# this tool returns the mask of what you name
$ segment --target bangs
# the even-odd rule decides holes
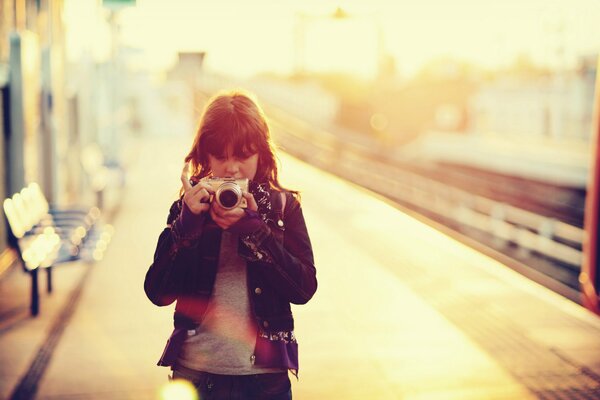
[[[205,153],[210,154],[216,157],[224,157],[231,155],[240,158],[246,158],[254,154],[259,152],[263,134],[257,126],[242,124],[234,118],[229,118],[220,123],[218,127],[208,127],[202,135],[202,147]]]

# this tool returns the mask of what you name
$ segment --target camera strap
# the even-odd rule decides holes
[[[283,220],[284,216],[284,212],[286,204],[286,196],[285,192],[280,192],[281,200],[281,217]]]

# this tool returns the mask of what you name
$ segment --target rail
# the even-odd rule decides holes
[[[498,202],[422,176],[378,160],[379,156],[376,151],[367,149],[364,146],[343,142],[334,135],[326,131],[315,129],[302,121],[273,107],[267,107],[276,138],[286,151],[315,165],[381,194],[419,208],[424,208],[447,219],[451,219],[464,226],[468,226],[487,233],[501,240],[508,241],[522,248],[562,262],[578,270],[582,262],[581,246],[583,239],[583,229],[547,216],[540,215],[503,202]]]

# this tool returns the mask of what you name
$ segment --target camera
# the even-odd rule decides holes
[[[208,177],[201,180],[201,181],[206,183],[210,186],[214,193],[211,197],[211,202],[214,198],[220,206],[225,209],[232,209],[238,207],[247,208],[247,202],[242,194],[244,191],[248,191],[249,179],[237,179],[229,177]]]

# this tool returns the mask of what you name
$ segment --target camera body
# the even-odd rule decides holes
[[[244,191],[248,191],[249,180],[245,178],[243,179],[237,179],[230,177],[207,177],[201,180],[201,181],[208,184],[211,188],[214,194],[211,197],[211,201],[214,200],[224,209],[232,209],[238,207],[247,208],[247,202],[242,194]]]

